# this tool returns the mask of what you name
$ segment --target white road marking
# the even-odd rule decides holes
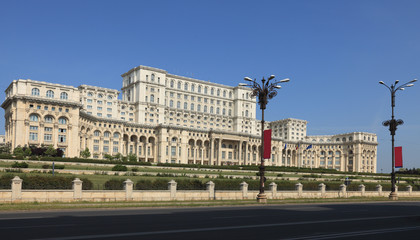
[[[64,237],[54,237],[50,238],[34,239],[35,240],[58,240],[87,239],[108,238],[125,237],[140,236],[151,235],[185,233],[195,232],[210,231],[216,231],[225,230],[242,229],[257,228],[270,227],[283,226],[300,225],[313,224],[328,223],[347,222],[356,221],[363,221],[372,220],[387,219],[402,218],[418,216],[419,215],[402,215],[398,216],[390,216],[376,217],[358,218],[336,219],[327,220],[309,221],[295,222],[263,224],[249,225],[231,226],[221,227],[199,228],[190,229],[170,230],[157,231],[143,232],[119,233],[102,234],[94,235],[84,235]]]
[[[5,227],[0,227],[0,230],[9,229],[21,229],[34,228],[38,228],[55,227],[62,227],[75,226],[75,224],[59,224],[53,225],[55,224],[51,224],[49,225],[28,225],[30,226],[25,225],[21,226]]]
[[[381,229],[369,230],[361,231],[357,231],[341,233],[330,234],[320,235],[312,235],[308,236],[291,238],[283,239],[281,240],[303,240],[307,239],[316,240],[329,239],[333,239],[343,237],[351,237],[367,235],[386,233],[395,232],[409,231],[413,230],[418,229],[420,228],[420,226],[413,226],[411,227],[393,228]]]

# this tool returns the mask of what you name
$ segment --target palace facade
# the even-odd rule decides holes
[[[24,79],[14,80],[5,91],[6,98],[2,105],[5,111],[5,139],[12,149],[18,146],[33,145],[41,146],[50,145],[62,149],[67,157],[78,157],[85,148],[89,148],[93,158],[102,158],[107,154],[137,155],[138,161],[172,163],[190,163],[207,165],[248,164],[260,164],[261,124],[256,118],[257,105],[256,100],[251,98],[249,88],[239,86],[233,87],[206,81],[170,74],[164,70],[143,66],[138,66],[121,75],[123,82],[121,91],[88,85],[76,87]],[[264,129],[272,129],[272,158],[266,160],[266,165],[323,168],[336,169],[340,171],[369,172],[376,172],[377,158],[377,137],[374,133],[356,132],[333,135],[313,136],[306,136],[307,121],[289,118],[265,123]]]

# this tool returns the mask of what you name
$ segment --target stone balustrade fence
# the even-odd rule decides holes
[[[206,190],[178,190],[176,181],[172,180],[168,182],[168,190],[133,190],[134,183],[128,178],[124,183],[124,190],[82,190],[83,183],[78,177],[72,182],[73,186],[71,190],[42,190],[22,189],[22,180],[17,176],[12,179],[11,189],[4,190],[0,190],[0,202],[51,202],[56,201],[60,202],[83,201],[163,201],[177,200],[179,201],[188,200],[231,200],[254,199],[260,191],[256,190],[249,190],[246,182],[239,183],[238,190],[217,190],[215,185],[212,181],[206,182]],[[286,199],[309,198],[345,198],[357,196],[358,197],[388,197],[390,192],[382,192],[382,185],[377,185],[375,191],[366,191],[364,184],[358,185],[358,191],[347,191],[346,185],[342,184],[338,190],[326,190],[326,185],[322,183],[318,185],[318,190],[312,191],[304,190],[304,186],[300,183],[295,184],[295,190],[278,190],[275,182],[269,184],[269,189],[265,191],[268,199]],[[420,197],[420,191],[412,191],[412,186],[408,185],[406,191],[397,192],[399,197]]]

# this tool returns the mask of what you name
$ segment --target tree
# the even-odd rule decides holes
[[[110,161],[114,160],[113,159],[113,156],[109,154],[105,154],[104,157],[106,159]]]
[[[53,148],[53,146],[51,145],[49,146],[48,147],[46,151],[45,150],[45,155],[50,156],[55,156],[57,154],[57,150]]]
[[[121,153],[118,153],[114,155],[114,160],[121,161],[122,161],[122,157],[123,157]]]
[[[85,150],[83,150],[80,154],[81,157],[84,158],[88,158],[92,155],[91,154],[88,148],[85,148]]]
[[[24,154],[23,152],[24,156],[31,156],[32,153],[31,148],[27,147],[25,148],[24,149]]]
[[[24,151],[22,147],[18,146],[13,150],[13,155],[18,156],[22,156],[24,155]]]
[[[131,153],[128,155],[128,161],[133,162],[137,162],[137,156],[135,154]]]

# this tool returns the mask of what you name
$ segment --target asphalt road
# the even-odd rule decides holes
[[[57,240],[72,239],[207,239],[215,240],[226,239],[262,239],[266,240],[275,239],[325,239],[420,239],[420,202],[384,202],[376,203],[312,204],[254,206],[244,207],[172,208],[145,209],[54,211],[6,213],[0,213],[0,239],[53,239]]]

